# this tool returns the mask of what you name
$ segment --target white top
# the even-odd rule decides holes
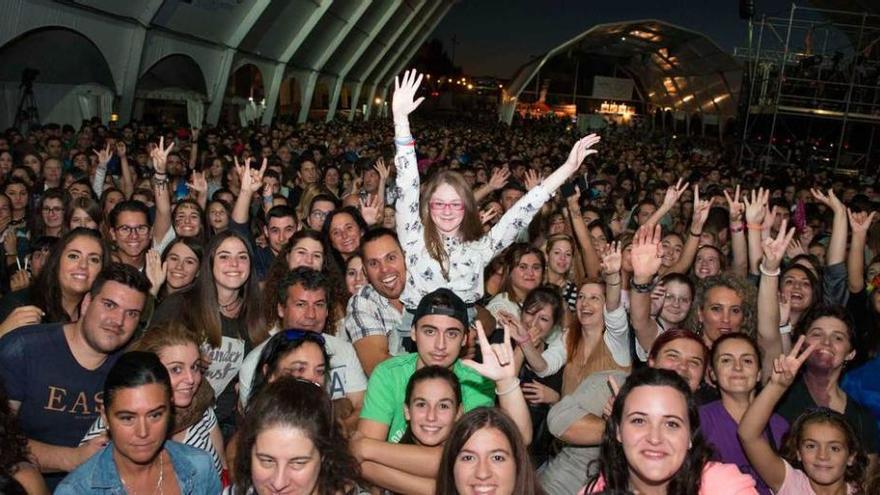
[[[424,239],[424,228],[419,214],[420,192],[420,182],[415,151],[411,138],[402,136],[395,138],[397,153],[395,160],[398,176],[397,180],[399,196],[395,206],[397,234],[404,250],[407,272],[406,284],[401,299],[406,308],[416,308],[423,296],[439,288],[448,288],[457,294],[466,303],[473,304],[484,295],[483,270],[497,254],[512,243],[520,231],[526,228],[534,216],[550,197],[542,185],[536,186],[507,211],[488,233],[476,241],[462,242],[456,238],[446,238],[445,247],[448,257],[448,279],[444,279],[440,263],[429,255]]]
[[[330,358],[330,382],[324,385],[333,400],[343,398],[348,394],[365,391],[367,384],[367,379],[354,348],[352,344],[330,334],[322,334],[326,344],[325,349]],[[254,375],[262,350],[267,342],[263,342],[246,355],[239,371],[239,398],[242,409],[246,407],[251,391]],[[270,331],[271,336],[277,333],[279,329],[276,325]]]
[[[621,366],[631,366],[631,358],[629,344],[629,327],[626,312],[620,304],[617,309],[610,311],[603,309],[605,325],[605,330],[603,334],[603,339],[615,362]],[[547,368],[542,373],[535,373],[541,377],[546,377],[554,374],[561,369],[567,362],[567,355],[564,334],[557,339],[549,341],[549,347],[541,354],[547,364]]]

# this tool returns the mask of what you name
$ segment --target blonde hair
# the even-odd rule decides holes
[[[468,242],[477,240],[483,236],[482,224],[480,220],[478,207],[472,191],[461,174],[453,171],[441,171],[430,178],[425,185],[419,207],[420,215],[424,229],[424,239],[427,251],[441,266],[443,277],[448,280],[448,254],[445,249],[445,245],[431,216],[430,207],[430,200],[441,185],[446,184],[453,188],[459,196],[464,206],[464,215],[459,230],[459,237],[462,242]]]

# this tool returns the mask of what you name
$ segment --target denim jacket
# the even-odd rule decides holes
[[[168,439],[164,446],[170,457],[180,490],[181,495],[216,495],[221,494],[222,488],[210,455],[206,452]],[[113,448],[112,444],[105,447],[78,468],[67,475],[54,492],[55,495],[78,495],[85,494],[108,495],[123,495],[127,493],[122,483],[113,458]]]

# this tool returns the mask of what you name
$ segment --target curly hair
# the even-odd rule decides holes
[[[282,377],[265,387],[253,400],[249,407],[240,431],[239,450],[235,463],[235,482],[233,494],[242,495],[249,493],[252,487],[252,452],[259,434],[275,426],[300,429],[312,442],[320,455],[320,472],[315,489],[318,495],[333,495],[349,491],[360,474],[359,464],[349,451],[347,442],[335,421],[329,396],[319,387],[309,382],[289,377]]]
[[[856,488],[856,493],[866,493],[861,490],[867,473],[865,468],[868,464],[868,459],[865,451],[858,437],[846,417],[839,413],[827,408],[814,408],[802,413],[794,422],[784,440],[780,454],[795,468],[803,471],[804,467],[798,456],[798,448],[802,440],[803,433],[809,424],[826,424],[836,428],[845,436],[848,453],[854,456],[853,462],[847,467],[844,473],[844,480],[851,486]]]
[[[18,469],[20,464],[26,462],[32,462],[32,458],[28,449],[27,444],[28,440],[24,433],[20,430],[16,416],[10,408],[7,393],[1,381],[0,384],[0,446],[0,472],[8,473],[12,476]]]
[[[722,273],[698,281],[693,305],[695,309],[691,311],[685,326],[698,334],[702,335],[702,326],[698,314],[706,302],[706,298],[709,291],[718,287],[730,289],[737,293],[742,300],[742,306],[743,319],[739,331],[752,337],[756,337],[757,325],[757,293],[755,287],[740,277],[729,273]]]
[[[614,402],[611,416],[606,423],[598,459],[592,462],[599,468],[587,484],[587,492],[596,485],[601,476],[605,482],[605,490],[614,493],[626,493],[629,488],[630,468],[622,444],[618,439],[624,406],[629,394],[639,386],[670,387],[680,392],[686,401],[691,445],[679,469],[669,482],[666,492],[681,495],[697,495],[700,491],[702,472],[705,464],[711,460],[713,453],[712,449],[706,441],[701,431],[697,402],[683,378],[673,371],[653,368],[642,368],[630,375],[620,390]]]

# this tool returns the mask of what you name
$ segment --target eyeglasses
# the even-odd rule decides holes
[[[326,344],[323,335],[315,332],[305,331],[297,329],[289,329],[284,331],[283,335],[287,341],[306,340],[320,344],[322,347]]]
[[[328,214],[329,213],[318,209],[311,211],[310,216],[315,218],[317,220],[321,220],[325,219]]]
[[[144,224],[135,226],[122,225],[116,228],[117,231],[124,236],[131,236],[133,232],[138,236],[142,236],[147,234],[149,232],[150,226]]]
[[[64,208],[62,207],[43,207],[42,210],[43,213],[52,213],[54,214],[63,212]]]
[[[435,211],[439,211],[446,210],[447,208],[453,211],[461,211],[465,208],[463,202],[459,201],[448,202],[436,201],[430,201],[429,204],[431,209]]]

